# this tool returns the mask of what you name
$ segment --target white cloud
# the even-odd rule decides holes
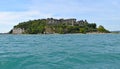
[[[29,11],[0,11],[0,32],[8,32],[12,27],[20,22],[36,19],[52,17],[57,18],[69,18],[73,17],[71,18],[83,19],[87,19],[88,21],[95,22],[99,24],[106,25],[106,27],[110,25],[108,24],[113,24],[113,23],[118,25],[119,26],[120,26],[119,22],[120,18],[118,17],[120,17],[119,10],[120,7],[119,6],[120,1],[116,0],[115,1],[109,0],[111,1],[107,0],[96,0],[93,2],[94,1],[84,0],[30,0],[27,4],[30,6],[26,6],[25,4],[24,8],[27,8],[25,9]],[[110,26],[109,29],[113,29],[111,27],[113,26]],[[118,29],[120,28],[115,28]],[[114,22],[115,21],[117,22]]]
[[[36,19],[49,17],[53,17],[52,16],[51,14],[45,14],[38,11],[26,11],[22,12],[0,12],[0,29],[1,27],[0,32],[8,32],[12,27],[20,22],[31,20]]]

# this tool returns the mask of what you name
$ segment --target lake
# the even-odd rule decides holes
[[[6,35],[0,35],[0,69],[120,69],[120,34],[60,34],[42,35],[10,35],[4,34]]]

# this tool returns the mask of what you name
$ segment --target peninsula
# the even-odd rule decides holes
[[[9,33],[12,34],[53,34],[57,33],[60,34],[75,33],[111,33],[107,30],[101,25],[97,28],[97,27],[96,23],[90,23],[86,21],[88,20],[78,20],[77,22],[77,20],[73,18],[74,19],[60,19],[49,18],[45,19],[31,20],[30,21],[22,22],[15,26],[13,28]]]

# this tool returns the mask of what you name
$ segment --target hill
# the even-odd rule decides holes
[[[76,19],[60,19],[46,18],[48,19],[44,19],[32,20],[20,23],[18,25],[14,26],[14,28],[8,33],[15,34],[52,34],[56,33],[60,34],[75,33],[90,33],[94,32],[103,33],[109,33],[108,29],[107,31],[103,26],[100,25],[97,29],[97,27],[96,23],[88,23],[87,20],[81,20],[77,21]]]
[[[111,33],[113,33],[120,34],[120,31],[111,31]]]

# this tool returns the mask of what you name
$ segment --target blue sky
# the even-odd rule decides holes
[[[1,0],[0,5],[0,32],[5,33],[3,32],[8,32],[9,30],[13,28],[14,25],[16,25],[21,22],[36,19],[47,18],[51,17],[56,18],[76,18],[78,20],[84,19],[83,20],[87,19],[89,23],[90,22],[97,23],[97,25],[102,25],[109,30],[120,30],[120,8],[119,3],[120,5],[120,0]]]

